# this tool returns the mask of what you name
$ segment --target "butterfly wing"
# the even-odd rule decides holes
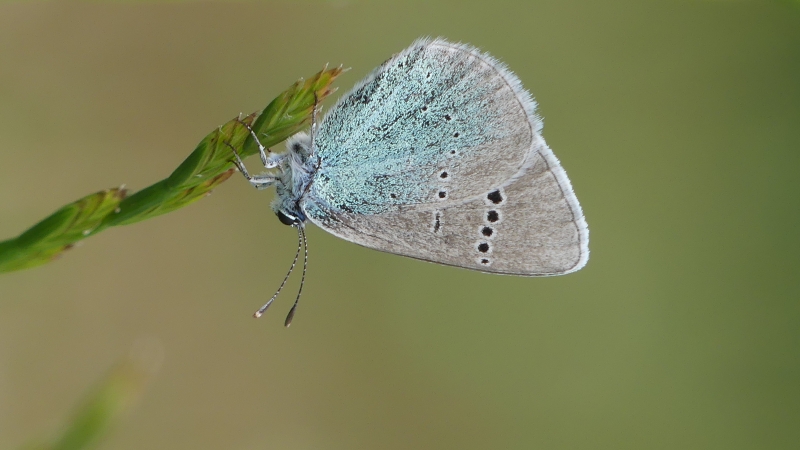
[[[534,115],[535,105],[516,77],[491,57],[467,46],[439,40],[421,40],[377,69],[333,108],[320,126],[315,145],[320,164],[301,205],[312,222],[341,238],[375,249],[426,260],[490,272],[523,275],[556,275],[578,270],[588,260],[588,229],[566,174],[539,134],[542,122]]]
[[[315,137],[315,154],[321,159],[308,194],[317,201],[326,203],[336,209],[364,214],[382,213],[421,204],[459,202],[475,196],[514,177],[525,164],[533,137],[542,125],[533,113],[534,103],[520,87],[519,82],[496,61],[472,48],[439,40],[420,40],[379,67],[334,106],[322,122]]]
[[[588,260],[588,228],[562,169],[544,144],[541,140],[542,147],[533,157],[532,164],[523,174],[501,189],[493,190],[478,198],[440,208],[415,208],[374,215],[365,215],[325,209],[318,204],[310,205],[307,210],[312,221],[324,229],[339,237],[371,248],[420,259],[494,273],[535,276],[566,274],[582,268]]]

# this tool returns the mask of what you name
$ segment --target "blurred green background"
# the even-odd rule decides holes
[[[258,192],[237,175],[194,206],[135,225],[107,230],[50,265],[0,276],[0,448],[13,448],[61,429],[77,402],[138,338],[157,340],[164,349],[163,365],[137,404],[105,439],[102,448],[245,449],[791,449],[800,443],[800,53],[800,6],[790,1],[549,1],[375,3],[370,1],[111,3],[5,3],[0,6],[0,239],[13,237],[62,205],[94,191],[124,183],[134,192],[167,176],[208,132],[240,113],[258,110],[299,77],[312,75],[327,62],[353,67],[336,82],[342,93],[374,67],[424,34],[472,43],[506,62],[540,102],[545,138],[568,171],[591,228],[591,257],[587,268],[570,276],[539,279],[493,276],[416,261],[361,248],[309,226],[310,264],[305,294],[291,330],[281,326],[299,280],[298,276],[261,321],[250,316],[275,290],[293,257],[297,235],[277,221],[269,208],[272,192]]]

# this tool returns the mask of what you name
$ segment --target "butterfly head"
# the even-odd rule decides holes
[[[299,218],[291,213],[286,213],[281,210],[277,210],[276,214],[280,222],[285,225],[292,226],[299,226],[304,221]]]

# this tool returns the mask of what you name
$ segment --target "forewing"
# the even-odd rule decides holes
[[[479,197],[459,204],[452,204],[441,207],[414,207],[377,215],[366,215],[333,211],[319,204],[307,202],[303,205],[312,221],[324,229],[342,238],[374,249],[434,262],[494,273],[534,276],[558,275],[573,272],[584,266],[588,259],[588,229],[580,207],[565,173],[543,140],[537,139],[536,150],[521,175],[502,188],[488,189]]]
[[[306,196],[334,211],[364,214],[377,214],[400,210],[410,206],[432,203],[445,207],[474,197],[494,186],[500,186],[517,176],[523,168],[541,124],[534,112],[535,104],[516,77],[497,61],[471,47],[438,40],[421,40],[383,64],[337,103],[323,121],[315,137],[315,153],[321,160]]]

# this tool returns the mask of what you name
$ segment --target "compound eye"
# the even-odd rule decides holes
[[[291,217],[285,214],[281,211],[278,211],[277,214],[279,221],[285,225],[291,226],[295,225],[299,223],[299,219]]]

